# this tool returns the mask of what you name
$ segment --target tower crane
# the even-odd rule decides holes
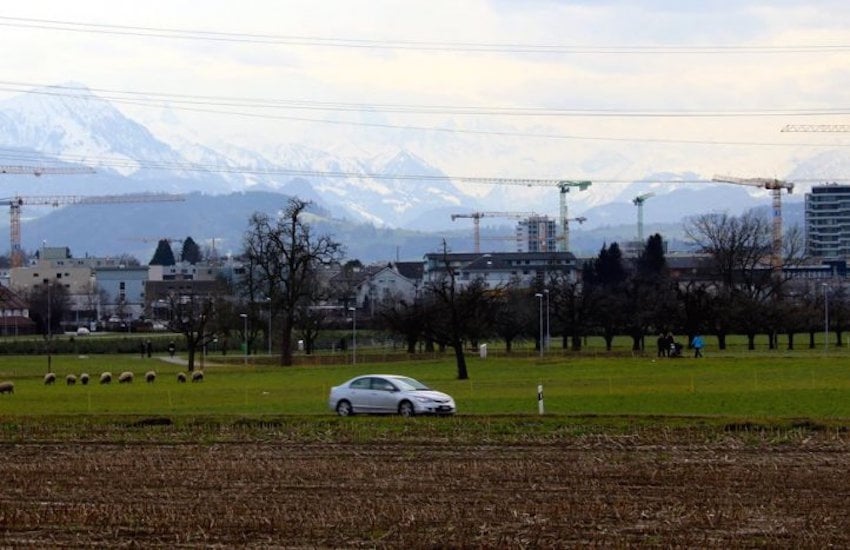
[[[461,214],[452,214],[451,216],[452,222],[459,218],[469,218],[473,219],[474,225],[474,253],[480,253],[480,219],[484,217],[521,218],[538,216],[537,214],[532,212],[471,212],[473,213]]]
[[[789,194],[793,192],[794,184],[773,178],[740,178],[728,176],[716,176],[711,180],[716,182],[731,183],[756,187],[763,188],[771,191],[772,197],[773,218],[772,227],[772,253],[771,264],[774,272],[779,272],[782,268],[782,235],[783,231],[782,216],[781,193],[784,188]]]
[[[584,191],[593,183],[589,181],[580,181],[564,180],[557,183],[560,193],[560,204],[561,246],[562,252],[568,252],[570,248],[569,243],[569,222],[566,198],[566,194],[573,188],[577,188],[578,191]],[[583,223],[587,218],[573,218],[580,223]]]
[[[780,131],[784,133],[791,132],[824,133],[843,133],[850,132],[850,125],[844,124],[791,124],[784,126]]]
[[[8,165],[0,165],[0,174],[15,175],[33,175],[37,177],[47,174],[61,174],[65,175],[82,174],[91,174],[96,172],[91,167],[70,166],[66,167],[54,166],[49,167],[43,166]]]
[[[643,206],[646,200],[656,195],[652,192],[647,192],[649,193],[642,194],[636,197],[632,201],[632,203],[637,206],[638,210],[637,219],[637,237],[639,245],[643,246],[643,231],[644,227],[643,220]]]
[[[93,196],[77,196],[69,195],[47,196],[23,196],[17,195],[10,198],[0,199],[0,204],[8,204],[10,208],[10,225],[11,263],[12,267],[21,267],[23,263],[23,254],[21,244],[21,209],[23,205],[37,205],[57,207],[61,205],[78,204],[107,204],[130,203],[163,202],[172,202],[186,200],[183,195],[160,193],[140,193],[136,194]]]
[[[566,199],[566,195],[573,187],[581,191],[586,190],[592,183],[591,181],[581,180],[532,179],[512,178],[468,177],[457,177],[453,180],[470,183],[497,184],[509,185],[534,186],[552,187],[553,186],[558,187],[560,194],[560,217],[559,224],[561,228],[561,235],[559,238],[564,251],[569,251],[569,238],[568,215]]]

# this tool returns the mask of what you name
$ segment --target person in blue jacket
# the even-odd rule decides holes
[[[697,358],[703,357],[702,352],[702,348],[704,347],[704,343],[703,339],[701,335],[697,334],[694,338],[692,342],[692,346],[695,351],[694,357]]]

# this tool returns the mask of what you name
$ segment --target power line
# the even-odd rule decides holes
[[[824,147],[822,143],[730,141],[661,138],[593,136],[570,134],[556,134],[538,133],[504,130],[483,130],[411,125],[370,122],[323,119],[241,111],[214,109],[173,105],[168,102],[146,101],[142,99],[114,99],[108,100],[91,95],[71,95],[46,91],[24,91],[30,93],[60,96],[92,101],[97,101],[144,107],[162,108],[166,107],[178,111],[235,116],[268,120],[282,120],[294,122],[400,130],[501,137],[610,142],[669,144],[727,146],[808,147]],[[849,145],[838,144],[834,147],[845,147]]]
[[[458,52],[568,55],[579,54],[746,54],[828,53],[850,51],[850,44],[785,45],[775,46],[741,45],[718,46],[714,45],[671,45],[649,46],[630,45],[596,46],[539,44],[433,41],[385,40],[289,35],[258,34],[158,27],[92,23],[76,21],[0,16],[0,26],[83,33],[145,37],[172,39],[296,46]]]
[[[850,115],[850,107],[781,109],[741,109],[728,111],[718,110],[637,110],[605,108],[588,109],[528,107],[500,107],[412,104],[364,103],[290,99],[273,99],[169,93],[149,91],[142,92],[101,88],[89,88],[61,85],[48,85],[20,82],[0,81],[0,90],[26,94],[68,97],[87,100],[121,102],[131,101],[138,105],[165,106],[182,105],[330,111],[454,115],[496,116],[570,117],[675,118],[721,118],[821,116]],[[90,94],[96,91],[99,95]]]

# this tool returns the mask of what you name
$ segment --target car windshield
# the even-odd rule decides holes
[[[393,377],[393,381],[404,391],[429,390],[430,388],[417,380],[407,377]]]

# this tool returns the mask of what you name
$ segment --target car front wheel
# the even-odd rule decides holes
[[[414,416],[415,412],[413,405],[410,401],[405,400],[400,403],[398,408],[398,412],[400,416],[406,417],[410,417]]]
[[[353,415],[352,407],[349,401],[345,400],[341,400],[336,407],[336,411],[339,416],[344,417]]]

